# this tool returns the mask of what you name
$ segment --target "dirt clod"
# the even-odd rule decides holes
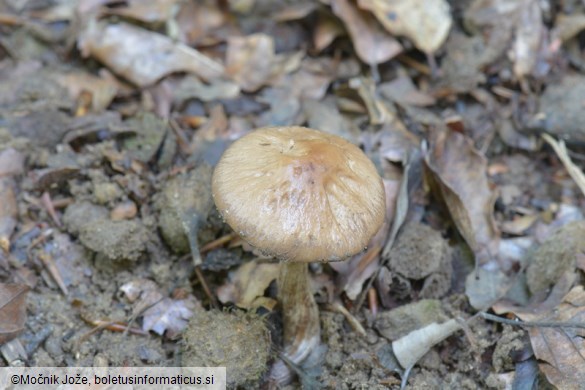
[[[102,219],[87,224],[81,228],[79,237],[83,245],[113,261],[127,260],[136,261],[142,254],[145,250],[148,235],[145,228],[140,222],[134,221],[113,221],[106,219]]]
[[[585,251],[585,222],[579,221],[570,223],[560,228],[537,249],[528,255],[530,262],[526,272],[528,288],[532,294],[537,294],[546,292],[550,287],[556,283],[563,274],[575,266],[577,256]]]
[[[227,385],[244,385],[260,378],[266,369],[270,351],[270,340],[266,324],[262,318],[254,315],[239,312],[233,313],[218,311],[198,311],[192,318],[184,335],[182,367],[200,367],[209,366],[216,367],[220,366],[227,367]]]
[[[451,257],[451,251],[448,245],[439,232],[426,225],[419,223],[411,223],[405,227],[390,254],[390,270],[409,279],[424,280],[421,296],[425,298],[440,298],[450,289],[452,272]]]

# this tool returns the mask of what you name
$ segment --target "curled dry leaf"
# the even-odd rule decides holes
[[[380,0],[358,0],[358,5],[362,8],[371,11],[385,28],[393,34],[406,36],[414,43],[417,48],[426,53],[434,53],[444,42],[450,30],[452,23],[452,19],[449,5],[447,1],[443,0],[396,0],[392,1]]]
[[[24,329],[24,325],[26,318],[26,293],[29,288],[23,284],[8,284],[0,283],[0,345],[14,338]]]
[[[402,46],[382,28],[372,15],[359,9],[350,0],[332,0],[331,5],[333,12],[342,20],[346,27],[352,40],[355,51],[362,61],[368,64],[373,65],[385,62],[399,54],[402,50]]]
[[[193,73],[206,80],[220,79],[224,72],[223,65],[185,45],[174,41],[163,35],[124,23],[108,24],[101,22],[91,22],[81,35],[78,44],[83,56],[92,56],[107,66],[114,72],[141,87],[151,85],[161,78],[171,73],[183,71]]]
[[[470,247],[476,255],[476,261],[480,264],[488,263],[497,252],[497,245],[499,238],[499,232],[495,224],[493,212],[496,194],[490,187],[487,177],[487,163],[485,157],[475,149],[471,140],[462,134],[448,129],[436,129],[433,133],[429,150],[425,151],[425,163],[430,172],[429,178],[436,195],[440,195],[443,199],[455,225]]]
[[[422,328],[415,330],[404,336],[396,340],[391,344],[395,355],[398,361],[403,368],[408,369],[412,367],[434,346],[448,337],[456,331],[462,328],[455,319],[451,319],[441,324],[434,322]]]
[[[218,288],[217,295],[219,300],[223,303],[232,302],[239,307],[246,309],[257,307],[257,304],[262,303],[262,299],[265,291],[269,286],[278,276],[280,267],[280,263],[260,263],[255,260],[241,265],[229,282]]]

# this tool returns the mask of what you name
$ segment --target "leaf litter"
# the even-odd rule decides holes
[[[386,222],[365,251],[342,263],[311,265],[313,289],[320,306],[322,336],[318,354],[304,365],[292,368],[304,386],[331,388],[437,387],[502,388],[511,383],[533,383],[540,372],[556,388],[567,388],[582,382],[581,329],[565,325],[580,321],[585,263],[580,244],[583,216],[582,73],[585,67],[580,43],[585,7],[578,3],[562,6],[536,0],[448,2],[349,0],[292,3],[256,0],[183,2],[164,0],[152,2],[83,1],[75,4],[15,2],[0,5],[0,286],[7,301],[0,309],[0,352],[6,364],[61,365],[175,365],[190,318],[196,329],[225,317],[243,324],[252,316],[261,315],[262,338],[272,350],[239,385],[260,388],[281,346],[281,322],[275,281],[279,266],[233,235],[211,205],[210,171],[229,144],[256,127],[267,125],[307,125],[341,136],[360,146],[383,174],[387,199]],[[491,322],[488,311],[515,316],[530,324],[527,337]],[[227,340],[242,337],[238,326],[225,330]],[[213,359],[222,351],[213,347],[205,359]]]

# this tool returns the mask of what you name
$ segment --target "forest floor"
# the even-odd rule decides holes
[[[364,252],[336,264],[311,264],[312,285],[320,312],[321,344],[311,358],[287,366],[295,378],[287,387],[342,389],[516,389],[539,388],[580,389],[585,381],[584,330],[570,325],[585,321],[585,234],[584,207],[585,117],[585,5],[581,1],[493,0],[377,1],[373,0],[271,1],[267,0],[157,1],[80,0],[74,1],[10,0],[0,2],[0,366],[227,366],[228,388],[266,388],[276,386],[269,371],[282,352],[282,318],[277,298],[278,262],[263,256],[226,226],[213,203],[210,184],[213,169],[226,147],[253,129],[266,126],[306,126],[340,136],[359,146],[379,170],[386,192],[386,221]]]

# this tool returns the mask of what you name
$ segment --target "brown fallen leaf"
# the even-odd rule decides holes
[[[253,260],[240,266],[234,275],[228,282],[218,288],[217,293],[218,299],[223,303],[232,302],[239,307],[246,309],[250,309],[255,307],[259,304],[263,305],[265,300],[263,298],[265,291],[268,287],[279,275],[280,264],[276,263],[263,263]]]
[[[254,92],[268,84],[274,79],[297,70],[300,67],[301,59],[306,55],[302,52],[296,52],[276,55],[274,39],[270,36],[262,33],[258,33],[243,37],[232,37],[228,39],[228,46],[226,56],[226,71],[245,92]]]
[[[271,75],[272,63],[275,55],[274,41],[272,37],[264,34],[254,34],[246,37],[233,37],[228,40],[228,46],[226,56],[226,72],[232,77],[245,92],[253,92],[257,90],[267,83]]]
[[[175,18],[179,36],[181,41],[191,46],[211,46],[223,41],[227,36],[240,35],[235,27],[230,24],[231,15],[220,10],[221,2],[199,1],[189,1],[187,2],[180,2],[180,8]],[[233,6],[233,2],[230,2],[230,6]]]
[[[444,42],[450,30],[452,23],[452,18],[448,2],[444,0],[396,0],[392,1],[380,0],[358,0],[358,7],[371,11],[385,28],[394,35],[403,35],[411,39],[417,48],[426,53],[434,53]]]
[[[340,18],[343,22],[348,31],[353,43],[354,49],[361,60],[370,65],[374,65],[385,62],[399,54],[402,50],[402,46],[382,28],[374,17],[370,14],[357,8],[357,6],[349,0],[331,0],[331,6],[334,14]]]
[[[30,289],[25,284],[10,284],[0,283],[0,345],[1,345],[14,338],[24,329],[24,325],[26,318],[26,292]]]
[[[339,21],[333,16],[327,13],[319,13],[318,18],[313,33],[313,44],[318,53],[326,48],[338,37],[343,36],[345,32],[343,27]]]
[[[583,286],[576,286],[567,293],[560,304],[550,308],[545,304],[534,310],[515,309],[513,313],[524,321],[557,323],[557,326],[549,327],[530,327],[528,331],[532,347],[536,357],[539,361],[540,370],[545,374],[549,382],[560,389],[581,389],[585,379],[585,330],[581,328],[562,327],[560,323],[576,323],[581,324],[585,323],[585,291]]]
[[[78,46],[84,57],[92,56],[107,66],[114,72],[141,87],[151,85],[161,78],[171,73],[183,71],[193,73],[207,81],[220,78],[224,73],[223,65],[202,54],[198,51],[183,44],[174,41],[163,35],[124,23],[110,24],[92,21],[82,33],[78,41]]]
[[[429,147],[425,152],[425,162],[430,174],[428,176],[431,186],[436,185],[435,195],[439,195],[443,198],[455,225],[476,256],[476,262],[481,265],[492,261],[497,253],[497,246],[499,238],[499,232],[496,226],[493,213],[494,205],[497,195],[491,188],[487,176],[487,159],[475,149],[471,140],[466,136],[448,129],[436,129],[431,135],[432,140]]]

